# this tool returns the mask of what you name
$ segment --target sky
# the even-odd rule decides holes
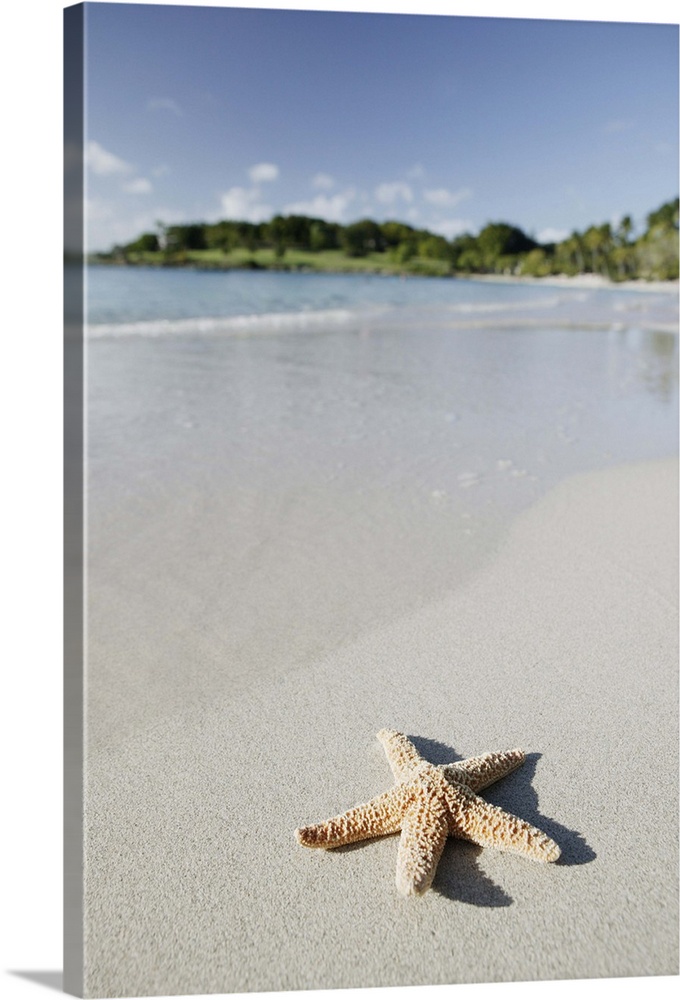
[[[541,241],[558,240],[577,229],[631,215],[640,228],[649,212],[678,194],[678,27],[673,25],[90,3],[86,5],[86,127],[88,247],[103,250],[165,223],[235,219],[262,221],[277,213],[301,213],[344,223],[360,218],[397,219],[452,237],[465,231],[477,232],[489,221],[509,221]]]

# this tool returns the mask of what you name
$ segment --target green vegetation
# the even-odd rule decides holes
[[[608,223],[575,232],[559,243],[540,244],[517,227],[500,221],[487,224],[476,236],[466,233],[450,241],[441,236],[394,220],[380,223],[366,218],[346,226],[300,215],[276,216],[267,222],[226,221],[166,226],[158,222],[158,231],[141,234],[135,241],[90,258],[95,262],[155,266],[186,266],[208,269],[268,269],[337,272],[362,272],[440,276],[485,274],[531,276],[599,274],[613,281],[636,279],[667,280],[678,279],[678,197],[647,215],[645,231],[633,240],[634,221],[626,215],[615,229]]]

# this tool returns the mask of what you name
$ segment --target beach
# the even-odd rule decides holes
[[[91,997],[675,974],[677,970],[676,748],[677,744],[677,307],[670,296],[547,301],[539,288],[489,306],[474,291],[452,304],[335,305],[282,320],[218,317],[210,327],[180,315],[153,327],[144,316],[103,317],[88,342],[88,532],[85,985]],[[527,763],[482,795],[542,829],[560,845],[562,858],[550,866],[449,838],[431,890],[421,898],[399,897],[395,887],[396,836],[326,852],[306,850],[295,841],[294,828],[325,819],[392,787],[392,774],[375,734],[384,727],[402,730],[434,764],[520,746]]]

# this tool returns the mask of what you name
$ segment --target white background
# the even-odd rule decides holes
[[[62,858],[62,746],[61,429],[61,158],[62,0],[17,0],[6,7],[0,36],[3,109],[2,200],[0,211],[1,286],[7,315],[0,329],[0,397],[2,408],[2,573],[2,664],[3,811],[1,964],[3,997],[48,998],[55,994],[44,986],[13,974],[10,970],[56,971],[62,968],[61,870]],[[550,5],[527,0],[447,0],[342,0],[242,2],[233,6],[506,16],[679,23],[676,4],[669,0],[630,3],[625,0],[554,0]],[[363,1000],[378,993],[392,999],[453,996],[461,1000],[565,998],[576,991],[620,998],[670,996],[679,981],[666,977],[649,979],[416,988],[341,993],[348,1000]],[[293,999],[338,998],[331,992],[287,994]],[[203,7],[227,5],[204,0]]]

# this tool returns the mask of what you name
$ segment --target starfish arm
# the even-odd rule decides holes
[[[398,891],[405,895],[421,895],[427,891],[431,884],[449,832],[446,810],[421,801],[415,803],[404,816],[397,858],[396,883]]]
[[[443,769],[447,778],[452,781],[464,783],[475,792],[480,791],[519,767],[525,761],[525,753],[518,748],[510,751],[497,753],[488,753],[449,765],[445,765]]]
[[[446,793],[450,812],[449,819],[451,833],[469,840],[481,846],[492,846],[501,850],[518,852],[543,862],[554,862],[560,857],[560,848],[546,834],[517,817],[485,801],[462,784]]]
[[[377,735],[384,749],[396,781],[400,782],[405,781],[412,777],[419,765],[423,764],[423,759],[409,739],[403,734],[394,730],[383,729]]]
[[[396,832],[401,828],[401,822],[407,803],[403,794],[399,794],[395,788],[366,803],[353,808],[322,823],[297,829],[295,832],[298,842],[304,846],[316,848],[333,848],[358,841]]]

